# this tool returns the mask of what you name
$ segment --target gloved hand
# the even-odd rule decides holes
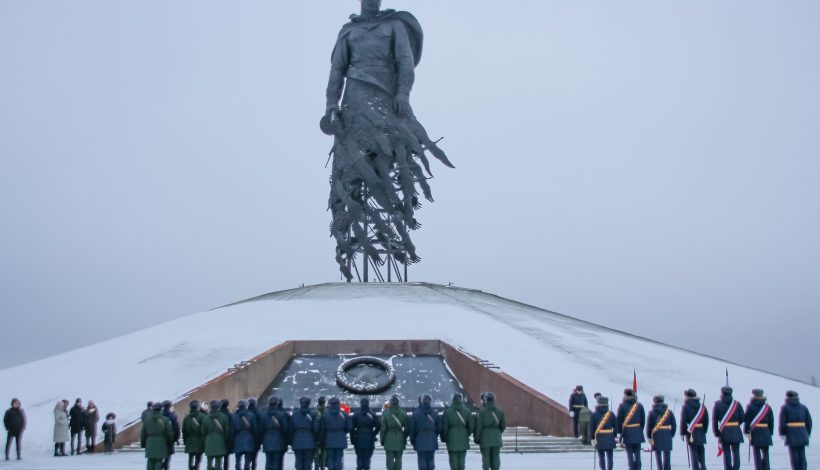
[[[597,440],[592,440],[592,446],[595,448],[597,448]]]

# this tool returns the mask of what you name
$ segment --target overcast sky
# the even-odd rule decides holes
[[[577,1],[395,0],[383,6],[411,10],[425,27],[426,45],[411,101],[421,121],[449,154],[457,170],[434,165],[434,203],[418,213],[424,228],[414,236],[423,262],[411,269],[411,279],[477,288],[629,332],[805,380],[820,375],[818,336],[820,306],[820,2],[813,0]],[[358,7],[358,1],[73,0],[69,1],[2,0],[0,10],[0,369],[262,293],[339,279],[326,211],[329,171],[324,167],[332,141],[319,132],[330,53],[339,28]],[[227,324],[225,334],[240,334],[252,325]]]

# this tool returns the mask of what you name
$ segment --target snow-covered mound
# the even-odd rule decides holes
[[[753,388],[764,388],[774,405],[779,405],[786,390],[796,389],[809,407],[820,402],[820,389],[761,371],[725,363],[720,360],[647,340],[474,290],[423,284],[326,284],[272,294],[179,319],[161,325],[36,362],[0,371],[0,399],[20,398],[28,414],[27,449],[44,453],[52,450],[53,408],[57,400],[93,399],[103,412],[116,411],[120,426],[138,418],[147,400],[174,399],[223,373],[231,367],[288,340],[440,339],[500,366],[502,370],[557,401],[564,402],[573,386],[583,383],[590,395],[596,390],[619,399],[624,387],[631,385],[633,369],[637,370],[641,398],[646,402],[655,393],[665,394],[671,403],[691,386],[710,401],[717,398],[728,365],[737,398],[744,402]]]

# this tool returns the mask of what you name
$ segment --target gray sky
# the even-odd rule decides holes
[[[820,52],[820,3],[815,0],[629,1],[393,1],[384,6],[412,10],[424,25],[427,43],[411,101],[431,136],[447,136],[442,144],[458,168],[454,172],[436,164],[432,184],[436,201],[419,212],[424,228],[414,236],[424,262],[411,270],[411,278],[478,288],[612,327],[802,379],[817,375],[820,243]],[[358,1],[55,1],[5,0],[0,3],[0,310],[3,326],[0,368],[98,341],[179,316],[270,291],[339,279],[328,232],[326,156],[332,142],[318,131],[332,46],[339,28],[358,7]],[[226,331],[241,334],[242,325],[226,324]]]

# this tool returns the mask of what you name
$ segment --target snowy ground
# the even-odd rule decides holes
[[[660,344],[476,291],[421,284],[391,285],[332,284],[303,288],[189,316],[111,340],[40,361],[0,371],[0,403],[8,403],[15,397],[21,399],[30,419],[25,439],[32,449],[27,455],[46,454],[52,442],[54,404],[61,399],[93,399],[103,413],[116,411],[120,428],[139,417],[147,400],[176,399],[234,366],[287,340],[392,339],[440,339],[497,364],[504,371],[563,404],[575,384],[584,384],[590,395],[597,390],[619,401],[623,389],[631,384],[633,369],[637,370],[641,400],[648,405],[653,394],[664,394],[676,411],[684,388],[694,387],[710,404],[718,397],[727,365],[737,397],[745,406],[753,388],[765,388],[774,409],[779,410],[785,391],[795,388],[809,409],[820,404],[820,389],[788,379]],[[533,458],[521,457],[522,466]]]
[[[141,454],[119,454],[111,456],[98,455],[60,458],[38,456],[21,462],[0,462],[0,469],[41,470],[87,470],[92,467],[104,470],[134,470],[144,468],[145,462]],[[502,454],[502,470],[542,470],[546,469],[567,470],[589,470],[592,466],[593,453],[581,454]],[[788,457],[783,446],[773,447],[772,470],[789,470]],[[673,457],[673,469],[688,469],[685,453],[679,449]],[[472,453],[468,455],[467,470],[481,470],[480,454]],[[172,470],[186,470],[187,455],[176,455],[172,461]],[[446,455],[438,454],[436,460],[436,467],[443,470],[449,468]],[[616,454],[615,469],[626,469],[625,453]],[[707,465],[711,469],[722,468],[722,465],[711,451]],[[820,462],[820,453],[810,449],[809,468],[814,468],[815,463]],[[415,456],[409,455],[404,457],[404,468],[410,469],[416,468]],[[373,463],[374,470],[384,468],[383,455],[375,455]],[[355,456],[347,454],[344,467],[355,470]],[[289,453],[286,457],[286,468],[294,468],[293,455]],[[746,461],[745,447],[743,453],[743,468],[753,468]],[[648,459],[644,457],[644,468],[650,468]],[[260,457],[259,468],[264,468],[264,458]],[[200,470],[206,470],[204,465]]]

